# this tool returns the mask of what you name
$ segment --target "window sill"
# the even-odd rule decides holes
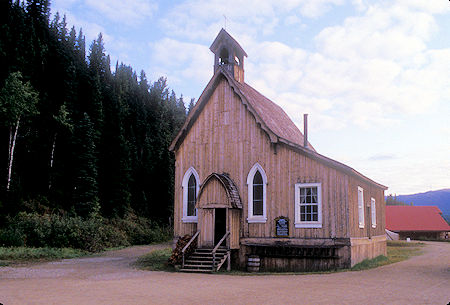
[[[372,225],[372,228],[376,228],[376,225]]]
[[[322,223],[295,223],[295,228],[322,228]]]
[[[266,217],[252,217],[250,218],[251,217],[247,218],[247,222],[250,223],[266,223],[267,219]]]
[[[360,225],[359,228],[361,229],[365,229],[363,228],[365,227]]]
[[[182,222],[185,223],[197,223],[198,221],[198,217],[196,216],[186,216],[182,218]]]

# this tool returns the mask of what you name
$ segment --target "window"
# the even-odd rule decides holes
[[[185,174],[182,182],[183,196],[182,201],[183,199],[183,213],[182,222],[197,222],[198,217],[197,216],[197,209],[195,208],[196,202],[197,197],[199,189],[199,177],[197,173],[193,167],[192,167],[187,170]]]
[[[248,219],[247,219],[249,223],[265,223],[267,219],[266,214],[266,193],[267,177],[262,167],[257,163],[252,167],[249,173],[247,178],[248,192]]]
[[[376,228],[376,202],[374,198],[371,198],[371,216],[372,228]]]
[[[363,188],[362,188],[358,186],[358,206],[359,224],[359,228],[364,228],[365,221],[364,220],[364,203]]]
[[[295,186],[295,228],[322,228],[322,208],[321,187],[321,183],[296,183]]]

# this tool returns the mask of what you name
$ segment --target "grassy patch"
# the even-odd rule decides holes
[[[76,249],[68,248],[40,248],[18,247],[0,247],[0,265],[8,265],[12,263],[30,262],[39,261],[44,261],[67,258],[74,258],[86,255],[88,254],[88,252]]]
[[[412,256],[419,255],[421,252],[421,247],[424,246],[424,243],[418,242],[409,243],[404,241],[387,241],[387,257],[382,255],[377,257],[373,259],[368,259],[361,262],[352,267],[350,270],[355,271],[364,270],[379,267],[381,266],[399,262],[407,259]]]
[[[173,271],[175,270],[172,266],[168,265],[168,260],[172,252],[172,248],[164,248],[166,249],[155,250],[141,257],[136,261],[134,265],[138,268],[146,270],[157,271]]]

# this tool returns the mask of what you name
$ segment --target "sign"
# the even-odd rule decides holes
[[[282,216],[275,218],[275,236],[278,237],[289,237],[289,218]]]

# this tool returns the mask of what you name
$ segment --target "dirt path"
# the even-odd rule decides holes
[[[450,243],[427,243],[424,254],[396,264],[359,272],[345,272],[329,274],[250,276],[240,276],[209,274],[191,274],[141,271],[131,268],[130,264],[139,256],[153,249],[167,247],[163,245],[134,247],[108,253],[98,257],[65,260],[26,267],[0,267],[0,302],[5,305],[16,304],[447,304],[450,300]]]

